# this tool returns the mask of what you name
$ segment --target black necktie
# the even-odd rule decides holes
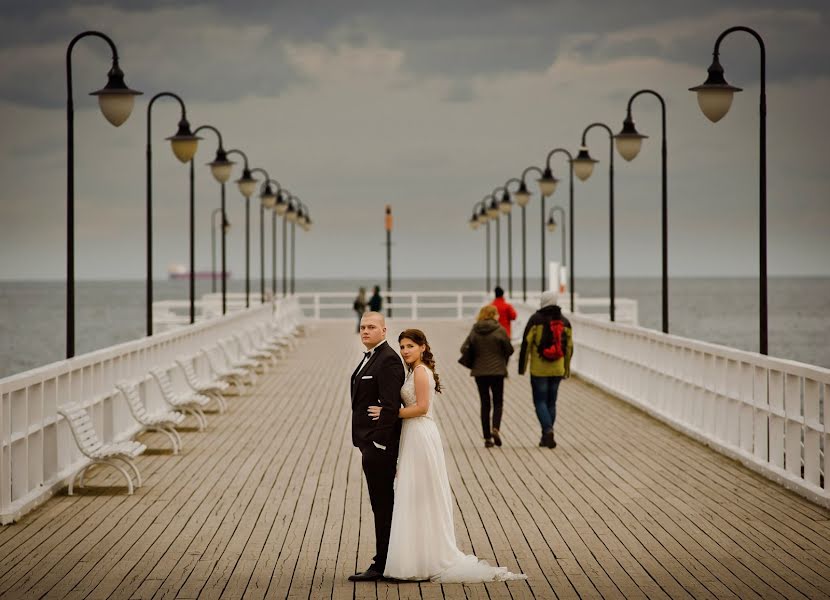
[[[364,360],[368,359],[371,356],[372,352],[370,351],[368,351],[364,353]]]

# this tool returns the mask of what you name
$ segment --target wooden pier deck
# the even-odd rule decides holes
[[[208,432],[184,432],[185,452],[179,457],[156,451],[138,459],[146,485],[130,497],[110,470],[95,470],[88,489],[75,496],[58,495],[15,524],[0,528],[0,598],[341,598],[345,599],[564,598],[830,598],[830,512],[794,495],[587,384],[573,379],[560,387],[556,450],[537,448],[539,433],[527,378],[515,376],[515,358],[506,390],[502,448],[484,449],[479,430],[478,402],[473,381],[455,359],[469,323],[425,320],[417,324],[430,336],[446,390],[436,404],[456,503],[456,532],[461,549],[528,575],[527,581],[470,585],[349,583],[346,576],[369,565],[374,546],[372,520],[358,454],[350,444],[348,377],[361,355],[351,322],[323,322],[259,382],[252,395],[230,399],[230,413],[211,417]],[[410,322],[391,322],[390,341]],[[166,447],[159,438],[149,434],[143,438],[151,447]]]

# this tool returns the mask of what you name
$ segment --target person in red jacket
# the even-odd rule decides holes
[[[513,306],[504,299],[504,290],[498,286],[495,289],[495,295],[496,297],[492,303],[498,310],[498,320],[500,325],[505,329],[508,339],[511,337],[511,322],[517,318],[517,314]]]

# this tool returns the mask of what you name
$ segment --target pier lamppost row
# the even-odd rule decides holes
[[[567,235],[566,216],[564,208],[557,206],[553,206],[550,210],[546,225],[548,231],[552,233],[557,229],[558,225],[555,218],[555,213],[559,212],[561,216],[562,232],[562,237],[561,258],[563,266],[567,267],[566,244]]]
[[[626,117],[621,132],[614,136],[618,152],[627,161],[631,161],[639,154],[643,140],[649,137],[638,132],[632,118],[632,106],[635,99],[641,95],[647,94],[655,97],[659,100],[661,108],[662,139],[661,152],[661,172],[662,178],[661,201],[661,216],[662,290],[662,332],[669,333],[668,271],[668,254],[667,187],[667,145],[666,122],[666,106],[664,98],[657,92],[649,89],[643,89],[634,93],[628,101]]]
[[[283,217],[282,234],[282,260],[283,286],[283,297],[287,296],[288,285],[287,274],[287,226],[288,220],[287,216],[291,203],[291,194],[287,189],[283,188],[277,193],[277,200],[274,209],[277,214]]]
[[[220,185],[220,210],[222,215],[221,252],[221,271],[222,281],[221,285],[222,297],[222,314],[226,314],[226,233],[230,227],[227,218],[225,204],[225,184],[230,177],[234,163],[228,160],[224,149],[222,135],[217,128],[207,124],[197,127],[194,131],[194,136],[203,130],[210,130],[218,137],[218,146],[213,160],[208,165],[214,178]],[[215,242],[212,236],[212,292],[216,292],[215,253]],[[192,158],[190,162],[191,182],[191,191],[193,188],[194,166]],[[214,234],[212,215],[212,235]],[[194,268],[191,263],[191,276]]]
[[[469,224],[472,230],[477,230],[480,225],[484,225],[486,230],[486,240],[485,244],[486,256],[486,277],[485,281],[486,285],[485,289],[489,294],[490,288],[491,269],[490,266],[490,231],[489,222],[487,214],[487,201],[489,195],[482,200],[476,203],[473,208],[473,212]]]
[[[153,290],[152,267],[152,109],[156,101],[162,98],[169,97],[175,99],[180,106],[181,114],[176,134],[167,138],[171,143],[173,153],[180,162],[185,163],[191,161],[197,150],[199,137],[193,134],[186,116],[186,106],[180,96],[168,91],[155,94],[148,103],[146,125],[146,227],[147,239],[146,292],[146,327],[147,337],[153,334],[152,313]],[[191,185],[190,196],[190,222],[189,222],[191,241],[191,295],[190,322],[193,323],[194,319],[192,271],[193,267],[194,201],[193,189]]]
[[[522,172],[519,189],[514,194],[517,203],[521,207],[522,223],[522,279],[523,301],[527,302],[527,279],[526,256],[526,207],[530,201],[531,195],[527,187],[525,179],[528,173],[533,170],[539,171],[540,177],[544,173],[537,167],[533,166],[529,166]],[[541,198],[543,212],[544,210],[544,194]],[[544,263],[542,267],[544,271]],[[542,261],[544,262],[544,255]]]
[[[609,307],[609,314],[611,322],[615,322],[615,293],[614,228],[614,134],[610,127],[603,123],[592,123],[584,129],[582,136],[582,144],[577,157],[572,159],[575,174],[581,181],[585,181],[591,176],[595,164],[600,161],[591,158],[586,145],[586,136],[591,129],[596,127],[604,129],[609,135],[610,148],[609,161],[609,289],[610,302]]]
[[[294,197],[298,204],[298,208],[296,218],[292,223],[292,238],[291,243],[292,247],[291,252],[292,256],[291,271],[291,294],[295,294],[295,271],[296,261],[295,230],[297,225],[305,232],[309,231],[311,222],[309,216],[309,211],[308,206],[295,196]]]
[[[241,193],[245,200],[245,305],[248,309],[250,305],[250,207],[250,197],[256,190],[258,180],[253,177],[250,169],[247,155],[242,151],[238,149],[227,150],[227,155],[238,154],[243,158],[244,164],[242,176],[236,182]]]
[[[91,36],[103,39],[109,46],[112,53],[112,65],[107,75],[108,81],[104,88],[90,94],[98,97],[99,108],[108,122],[117,127],[124,123],[131,113],[134,105],[134,97],[143,93],[129,88],[124,81],[124,75],[119,66],[118,54],[115,44],[107,35],[97,31],[85,31],[76,35],[67,46],[66,55],[67,105],[66,119],[67,123],[67,276],[66,305],[67,309],[66,326],[66,359],[75,355],[75,300],[74,296],[75,286],[74,261],[74,110],[71,57],[74,47],[81,39]]]
[[[258,167],[251,170],[251,174],[257,173],[261,173],[265,178],[264,182],[265,188],[260,195],[259,217],[260,231],[260,303],[265,303],[265,267],[264,244],[264,213],[266,208],[271,210],[276,202],[276,196],[272,190],[270,194],[265,192],[270,191],[268,182],[271,178],[265,169]]]
[[[211,263],[212,293],[216,293],[216,286],[215,282],[217,274],[216,269],[216,214],[222,214],[222,209],[220,207],[214,209],[211,213]],[[230,229],[231,225],[227,220],[223,218],[221,225],[224,234]]]
[[[546,165],[544,173],[538,181],[541,193],[543,196],[552,196],[557,188],[558,180],[553,174],[550,164],[554,155],[561,154],[567,157],[569,168],[569,206],[568,213],[570,221],[570,230],[569,261],[568,270],[569,276],[570,310],[575,313],[575,284],[574,265],[575,261],[574,242],[575,237],[574,218],[574,158],[568,150],[563,148],[555,148],[548,153],[546,160]],[[544,237],[544,212],[541,217],[543,221],[542,242],[542,256],[544,264],[545,241]],[[544,286],[545,269],[543,264],[543,290]]]
[[[724,78],[724,71],[719,61],[720,46],[725,37],[736,31],[748,33],[757,40],[760,50],[759,134],[759,263],[759,279],[760,329],[759,352],[764,355],[768,354],[768,292],[767,269],[767,192],[766,151],[766,60],[765,45],[761,36],[753,29],[743,26],[735,26],[724,30],[716,40],[713,53],[713,60],[708,70],[708,76],[703,84],[689,89],[697,93],[698,104],[706,117],[713,122],[718,122],[730,109],[734,94],[743,90],[731,85]]]

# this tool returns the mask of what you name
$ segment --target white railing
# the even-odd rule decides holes
[[[298,313],[297,301],[288,299],[260,306],[212,320],[63,360],[0,380],[0,524],[11,522],[43,501],[64,485],[64,479],[75,470],[83,459],[63,418],[56,413],[59,405],[76,401],[89,410],[98,436],[104,443],[128,437],[139,430],[124,400],[114,391],[115,382],[125,379],[140,383],[143,397],[151,411],[164,408],[164,402],[156,385],[148,384],[148,371],[155,367],[171,367],[176,357],[193,355],[200,348],[212,346],[217,340],[257,323]],[[175,369],[171,372],[175,385],[184,392],[186,385]],[[207,367],[198,357],[194,363],[198,371],[207,375]]]
[[[773,480],[824,506],[830,507],[828,484],[830,465],[825,453],[830,437],[825,404],[830,398],[830,370],[805,364],[679,337],[639,327],[607,322],[586,316],[569,314],[573,326],[575,350],[572,367],[575,374]],[[527,315],[533,308],[525,306],[523,312]]]
[[[153,328],[157,333],[189,325],[189,300],[162,300],[153,302],[152,309]],[[201,298],[194,301],[195,317],[196,322],[216,318],[222,316],[222,298],[221,293],[209,293],[201,296]],[[226,314],[246,309],[244,293],[226,293]],[[261,305],[259,291],[249,295],[249,303],[252,308]],[[270,303],[270,291],[266,298],[266,303]]]
[[[393,317],[413,319],[424,318],[450,318],[459,319],[474,316],[483,305],[492,301],[492,295],[485,292],[451,291],[418,292],[412,291],[391,291],[392,303],[388,302],[389,294],[383,293],[384,311],[391,308]],[[356,318],[353,308],[355,292],[326,292],[322,293],[295,293],[306,316],[315,320],[335,318]],[[576,294],[575,301],[578,312],[585,312],[597,318],[607,318],[610,301],[608,298],[582,298]],[[615,301],[616,317],[617,322],[637,324],[638,320],[638,305],[636,300],[618,297]],[[539,293],[528,294],[528,303],[538,304]],[[566,308],[569,304],[569,297],[562,295],[561,302]],[[511,302],[519,302],[519,298],[507,298]]]

